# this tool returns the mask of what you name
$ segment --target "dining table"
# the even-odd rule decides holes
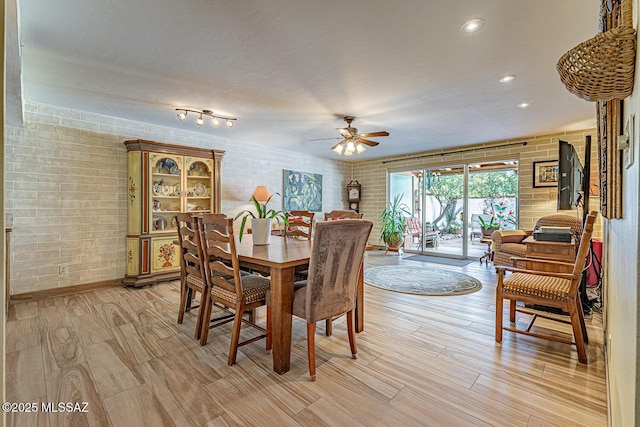
[[[286,373],[290,368],[292,329],[292,311],[294,280],[296,267],[309,265],[312,249],[312,241],[287,238],[282,236],[270,236],[270,243],[266,245],[253,245],[252,234],[248,234],[242,241],[237,243],[236,249],[240,266],[270,275],[271,285],[271,305],[272,321],[271,325],[273,348],[273,370],[280,374]],[[358,278],[355,314],[356,332],[362,332],[364,328],[364,296],[363,265]]]

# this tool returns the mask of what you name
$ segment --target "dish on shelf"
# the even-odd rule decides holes
[[[205,197],[208,195],[208,191],[206,187],[203,182],[199,182],[194,185],[192,190],[195,197]]]
[[[157,182],[159,183],[154,183],[153,188],[153,192],[155,195],[162,196],[168,196],[170,193],[170,187],[167,183],[161,182]]]
[[[159,200],[153,199],[153,209],[154,211],[158,211],[161,210],[161,204]]]
[[[178,196],[180,196],[180,184],[178,183],[173,186],[173,195]]]
[[[180,174],[180,172],[176,163],[176,162],[169,158],[168,158],[164,160],[164,165],[167,169],[169,174],[178,175]]]

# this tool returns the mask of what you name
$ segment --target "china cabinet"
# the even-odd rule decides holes
[[[130,140],[124,142],[128,153],[128,209],[126,274],[123,282],[125,286],[143,286],[153,284],[159,281],[180,278],[180,254],[177,242],[176,214],[180,212],[199,214],[220,211],[220,171],[221,161],[224,151],[182,146],[144,140]]]

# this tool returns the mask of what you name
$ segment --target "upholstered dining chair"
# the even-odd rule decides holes
[[[180,283],[180,299],[178,317],[177,322],[182,325],[185,312],[189,311],[196,308],[200,308],[196,322],[195,337],[197,340],[200,336],[202,320],[202,307],[206,290],[206,278],[199,232],[199,221],[197,217],[187,213],[178,213],[174,219],[177,225],[178,233],[178,239],[181,250],[180,262],[181,266]],[[195,293],[200,293],[200,299],[199,305],[192,306],[192,302],[195,297]]]
[[[233,229],[233,219],[229,218],[222,214],[203,214],[200,223],[200,229],[202,237],[203,250],[206,262],[206,276],[208,291],[204,295],[202,330],[200,338],[201,345],[206,345],[209,329],[214,328],[229,322],[233,321],[233,327],[228,359],[228,364],[233,365],[236,360],[238,347],[245,345],[266,337],[266,329],[250,321],[243,318],[244,313],[264,305],[266,293],[270,287],[270,279],[261,276],[249,274],[241,275],[238,260]],[[241,326],[243,322],[256,328],[263,333],[240,343]],[[226,314],[215,319],[211,319],[213,305],[220,305],[226,309],[235,311],[233,315]]]
[[[352,210],[333,210],[324,214],[325,221],[331,220],[342,219],[362,219],[363,214]]]
[[[362,219],[364,214],[351,210],[333,210],[324,214],[325,221],[337,220],[348,219]],[[332,324],[334,319],[326,319],[325,326],[325,332],[327,336],[332,336]]]
[[[357,358],[354,318],[357,282],[363,260],[365,248],[373,225],[372,221],[348,219],[341,221],[330,221],[318,223],[315,230],[309,267],[309,275],[306,285],[294,291],[292,314],[307,321],[307,340],[309,371],[312,380],[316,380],[315,342],[316,322],[344,314],[347,316],[347,328],[352,357]],[[267,312],[267,324],[270,325],[270,309],[268,305]],[[267,341],[267,350],[271,350],[271,340],[269,335]],[[270,302],[270,293],[268,292],[266,301]]]
[[[502,342],[503,330],[519,333],[563,343],[576,345],[579,363],[587,364],[585,344],[589,342],[579,292],[580,284],[593,230],[593,226],[598,212],[592,211],[586,218],[575,263],[569,263],[540,259],[513,257],[511,261],[526,265],[524,269],[513,267],[497,267],[498,277],[496,292],[496,314],[495,337],[496,342]],[[533,322],[539,317],[571,324],[575,342],[555,336],[532,332]],[[516,329],[516,312],[523,312],[533,315],[526,329]],[[569,313],[569,320],[560,315],[554,315],[542,310],[533,310],[527,306],[540,306],[556,308]],[[513,327],[503,326],[503,302],[505,298],[510,301],[509,319]],[[517,301],[523,302],[525,307],[515,305]],[[508,277],[505,272],[512,272]]]

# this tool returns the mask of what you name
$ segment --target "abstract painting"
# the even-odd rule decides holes
[[[297,171],[283,170],[284,180],[283,184],[284,192],[284,211],[299,210],[307,210],[313,212],[322,212],[322,174],[317,174]]]

